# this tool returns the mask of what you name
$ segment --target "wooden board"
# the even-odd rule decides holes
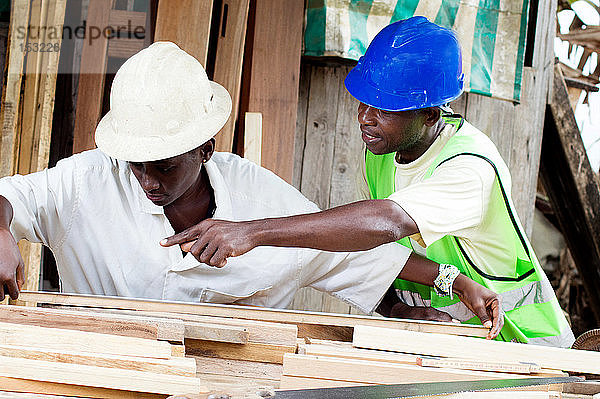
[[[92,387],[115,389],[128,391],[175,395],[173,394],[198,393],[204,390],[200,385],[199,379],[190,377],[152,373],[121,369],[42,361],[28,359],[4,357],[0,357],[0,376],[4,377]]]
[[[234,134],[239,108],[242,72],[247,26],[248,22],[249,0],[223,0],[221,18],[216,48],[216,54],[213,80],[222,85],[228,90],[232,98],[232,111],[228,121],[216,137],[216,150],[229,152],[233,151]]]
[[[326,343],[306,344],[298,344],[298,353],[302,354],[363,360],[378,361],[392,363],[415,364],[420,366],[424,366],[454,368],[484,371],[497,371],[507,373],[521,373],[525,374],[536,373],[547,375],[563,376],[565,374],[560,371],[540,367],[532,363],[523,363],[519,362],[507,363],[487,361],[477,361],[465,359],[430,357],[426,358],[413,354],[390,352],[357,348],[352,347],[350,343],[326,341],[321,341]]]
[[[172,41],[188,53],[195,57],[202,65],[206,67],[207,54],[211,23],[213,0],[159,0],[154,38],[155,41]]]
[[[244,146],[244,157],[249,160],[260,166],[261,164],[261,154],[262,132],[262,114],[255,112],[246,112],[245,117]]]
[[[558,64],[555,68],[554,90],[552,102],[547,110],[540,170],[540,175],[566,241],[584,285],[590,301],[590,307],[597,321],[600,322],[600,293],[597,286],[600,276],[600,186],[597,175],[592,169],[583,144],[573,111],[570,105],[566,87]]]
[[[52,328],[58,326],[63,329],[67,329],[117,335],[150,339],[156,339],[175,342],[183,342],[185,329],[184,323],[180,320],[153,318],[138,316],[111,315],[88,312],[67,310],[36,308],[20,306],[0,306],[0,322],[21,324]]]
[[[498,373],[442,368],[429,368],[406,364],[371,361],[304,355],[286,354],[284,357],[283,374],[289,376],[346,381],[371,384],[385,384],[468,381],[515,378],[529,378],[529,375]]]
[[[131,356],[159,358],[167,359],[171,357],[171,345],[167,342],[138,338],[71,330],[5,323],[0,323],[0,345],[28,346],[48,350],[107,354]]]
[[[43,292],[28,292],[22,291],[20,299],[28,302],[47,303],[104,308],[129,309],[134,310],[189,314],[224,317],[294,324],[315,324],[351,327],[358,325],[367,325],[414,331],[430,332],[481,337],[487,336],[487,329],[482,326],[414,320],[391,319],[354,315],[347,315],[294,311],[282,309],[256,308],[257,307],[200,303],[172,302],[104,296],[69,294],[62,294]]]
[[[485,371],[494,371],[508,373],[530,374],[534,372],[540,372],[542,368],[532,363],[514,362],[510,363],[506,362],[480,361],[465,359],[447,358],[425,357],[419,356],[416,360],[416,364],[423,367],[437,367],[452,368]]]
[[[285,180],[291,183],[294,151],[294,133],[297,108],[303,22],[304,18],[304,0],[256,0],[255,5],[254,29],[251,46],[252,52],[249,59],[250,65],[250,75],[246,78],[249,85],[247,107],[244,111],[262,112],[263,118],[262,164]]]
[[[297,346],[286,346],[249,342],[246,344],[231,344],[219,342],[186,339],[185,343],[186,351],[186,355],[192,356],[215,357],[225,359],[245,360],[250,361],[282,364],[285,353],[295,353]]]
[[[139,399],[140,394],[136,392],[117,390],[102,388],[87,387],[47,382],[31,380],[2,377],[0,375],[0,385],[4,391],[27,393],[30,394],[48,394],[55,398],[55,395],[63,395],[71,397],[77,397],[109,399]],[[144,398],[153,399],[165,399],[165,395],[158,394],[144,393]],[[31,395],[27,395],[27,399],[33,399]]]
[[[283,369],[282,364],[277,364],[249,361],[229,359],[214,358],[210,357],[192,356],[196,363],[199,373],[219,375],[229,377],[238,377],[279,381],[282,375]]]
[[[185,324],[185,335],[186,339],[196,339],[208,341],[239,344],[247,344],[249,335],[247,328],[239,326],[229,326],[213,323],[196,323],[190,322]]]
[[[196,364],[193,359],[182,357],[175,357],[168,359],[159,359],[128,356],[62,351],[50,351],[33,347],[7,346],[0,346],[0,356],[54,362],[113,368],[125,369],[141,371],[164,374],[169,374],[192,377],[196,376]]]
[[[497,341],[493,341],[439,334],[430,334],[365,326],[355,326],[353,346],[363,348],[385,350],[409,353],[415,353],[433,356],[458,357],[468,359],[480,360],[483,353],[487,360],[501,360],[505,362],[518,362],[523,361],[532,362],[546,368],[586,373],[600,374],[600,353],[596,352]]]
[[[17,122],[19,114],[21,84],[24,61],[24,53],[21,49],[26,45],[26,36],[18,34],[18,29],[28,25],[29,20],[30,0],[13,0],[11,8],[11,13],[9,31],[6,76],[2,90],[1,100],[0,119],[1,132],[0,141],[0,177],[11,175],[15,173],[16,169],[17,139]]]
[[[87,18],[86,38],[90,38],[84,41],[82,52],[77,101],[73,143],[73,154],[95,148],[94,133],[101,116],[103,96],[104,92],[105,74],[108,56],[108,38],[101,34],[98,38],[91,40],[92,34],[90,29],[108,26],[112,4],[112,0],[96,0],[89,3]]]
[[[157,317],[182,320],[186,326],[193,326],[197,323],[230,327],[245,330],[248,332],[247,342],[251,342],[287,346],[292,346],[296,344],[298,330],[296,326],[287,324],[258,321],[253,320],[208,316],[193,314],[141,311],[137,311],[118,309],[86,308],[81,308],[85,311],[92,311],[98,313],[103,313],[123,315]],[[190,334],[186,338],[194,338],[194,335]]]
[[[299,345],[298,350],[299,354],[313,355],[314,356],[343,358],[359,360],[377,361],[389,363],[396,363],[416,365],[418,357],[417,355],[370,350],[337,345],[311,344]]]
[[[302,377],[284,375],[281,377],[280,390],[303,389],[329,388],[358,386],[371,385],[376,385],[356,382],[323,379]]]

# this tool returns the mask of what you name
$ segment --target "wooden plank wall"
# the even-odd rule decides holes
[[[0,88],[3,87],[4,76],[4,72],[6,57],[9,24],[6,22],[0,22]]]
[[[343,81],[351,66],[341,62],[329,61],[325,63],[307,59],[302,59],[295,143],[293,185],[322,209],[333,207],[360,199],[357,182],[361,179],[362,156],[364,149],[356,119],[357,102],[345,90]],[[552,46],[555,29],[556,1],[548,1],[541,4],[537,14],[536,38],[531,65],[524,68],[521,100],[518,104],[470,93],[466,93],[452,104],[454,111],[463,115],[472,124],[490,136],[508,165],[512,175],[512,197],[519,216],[528,235],[531,235],[542,137],[545,107],[551,85],[553,58]],[[330,296],[309,288],[304,288],[297,294],[291,307],[295,309],[346,313],[355,311],[349,306]]]

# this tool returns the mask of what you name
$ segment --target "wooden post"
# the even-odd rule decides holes
[[[546,112],[540,171],[542,180],[582,280],[591,302],[590,307],[594,313],[596,321],[600,322],[600,292],[597,285],[600,280],[600,187],[597,176],[590,165],[570,103],[568,94],[560,68],[556,65],[552,101]]]
[[[28,26],[29,20],[30,0],[15,0],[12,2],[11,15],[11,19],[9,29],[9,45],[7,59],[7,72],[2,91],[0,117],[1,134],[0,151],[0,177],[14,174],[16,170],[16,157],[18,134],[17,126],[18,114],[20,103],[21,85],[25,53],[24,48],[27,42],[27,36],[19,33],[19,29]]]
[[[113,0],[94,0],[89,3],[85,40],[83,45],[80,72],[73,143],[73,154],[95,148],[94,133],[101,116],[103,94],[104,90],[106,63],[107,63],[108,39],[106,32],[102,31],[98,35],[98,30],[104,30],[108,25]]]
[[[159,0],[154,41],[171,41],[177,44],[184,50],[200,61],[202,65],[206,66],[209,37],[211,23],[213,0]]]
[[[223,2],[221,23],[217,43],[216,55],[213,80],[224,86],[229,92],[232,98],[232,111],[228,121],[216,137],[216,147],[217,151],[231,152],[233,147],[235,129],[239,108],[242,72],[249,6],[249,0],[227,0]]]
[[[302,40],[302,24],[304,13],[304,0],[255,0],[255,9],[254,32],[251,42],[252,53],[250,62],[249,87],[246,111],[263,113],[262,164],[290,183],[292,182],[295,128],[298,98],[300,63]]]
[[[262,132],[262,115],[259,113],[251,112],[247,112],[245,116],[244,157],[260,166],[261,164],[261,154]]]

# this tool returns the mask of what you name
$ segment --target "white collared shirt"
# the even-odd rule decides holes
[[[127,163],[110,158],[98,150],[91,150],[60,161],[56,167],[34,174],[0,179],[0,193],[10,201],[15,212],[10,229],[16,238],[46,244],[56,257],[62,290],[66,292],[172,300],[221,303],[234,303],[283,308],[289,306],[298,288],[309,286],[329,293],[369,313],[376,307],[386,290],[402,269],[411,251],[392,242],[369,251],[350,253],[340,252],[334,253],[309,249],[258,247],[239,257],[229,258],[226,266],[221,269],[202,264],[189,254],[184,257],[178,245],[164,249],[158,242],[175,233],[162,208],[148,200]],[[216,200],[215,219],[238,221],[319,211],[317,207],[294,188],[269,171],[233,154],[216,152],[205,166]]]

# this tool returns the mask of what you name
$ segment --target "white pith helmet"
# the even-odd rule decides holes
[[[117,72],[111,88],[110,99],[110,110],[99,123],[95,133],[95,140],[98,148],[108,155],[119,160],[135,162],[146,162],[169,158],[188,152],[202,145],[220,131],[229,117],[232,107],[231,97],[226,89],[217,83],[209,80],[203,67],[196,59],[171,42],[156,42],[128,59]]]

